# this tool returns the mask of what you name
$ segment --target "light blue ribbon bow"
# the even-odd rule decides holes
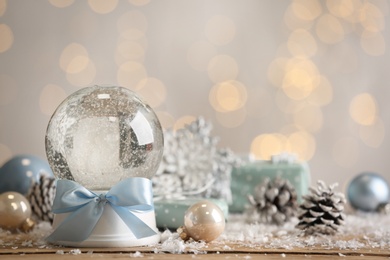
[[[71,212],[46,240],[50,242],[63,241],[69,241],[80,242],[85,240],[89,237],[104,211],[104,206],[108,203],[129,228],[137,239],[154,235],[157,233],[135,215],[132,212],[145,212],[154,210],[153,203],[152,185],[149,179],[138,177],[133,177],[121,181],[110,189],[106,194],[97,194],[87,189],[74,181],[66,180],[57,180],[56,194],[52,208],[53,213],[58,214],[67,213]]]

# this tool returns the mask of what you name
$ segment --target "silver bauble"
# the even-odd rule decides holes
[[[389,186],[385,179],[379,175],[374,173],[365,172],[355,177],[350,183],[348,187],[347,192],[348,200],[353,208],[363,211],[376,211],[379,205],[383,204],[388,202],[390,194]]]

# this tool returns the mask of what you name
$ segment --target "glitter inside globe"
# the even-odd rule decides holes
[[[125,88],[119,87],[108,87],[94,86],[79,90],[71,95],[57,108],[48,125],[46,136],[46,152],[49,163],[57,178],[74,180],[89,189],[96,190],[107,190],[121,180],[130,177],[140,177],[151,178],[157,170],[163,153],[163,135],[160,123],[154,112],[149,106],[139,99],[135,93]]]

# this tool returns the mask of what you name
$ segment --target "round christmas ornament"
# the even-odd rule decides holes
[[[207,200],[203,200],[189,207],[185,214],[184,219],[184,227],[179,228],[180,237],[185,240],[191,238],[197,241],[203,240],[201,241],[209,242],[219,237],[224,230],[225,226],[225,219],[224,214],[220,208],[215,204]]]
[[[6,192],[1,194],[0,195],[0,227],[5,229],[14,230],[18,229],[24,231],[28,231],[32,229],[34,225],[30,218],[31,216],[31,210],[30,205],[28,201],[22,194],[15,192]]]
[[[294,187],[290,183],[289,181],[281,178],[276,178],[271,181],[268,177],[261,183],[255,187],[254,194],[248,196],[249,201],[251,206],[246,211],[247,222],[252,223],[268,223],[282,225],[296,215],[296,212],[298,208],[297,199],[297,194]]]
[[[302,229],[306,235],[315,235],[320,234],[331,235],[335,234],[340,226],[344,224],[345,220],[345,216],[343,213],[345,201],[344,194],[332,190],[338,185],[336,184],[328,186],[322,181],[318,181],[318,188],[310,188],[310,194],[303,197],[304,201],[300,206],[299,222],[296,228]]]
[[[93,86],[79,90],[70,96],[57,108],[48,125],[46,137],[46,151],[49,162],[57,179],[56,194],[52,209],[55,214],[53,225],[54,232],[47,238],[48,242],[64,245],[86,247],[117,247],[138,246],[159,243],[159,235],[156,225],[154,209],[151,178],[159,166],[163,151],[163,135],[161,126],[153,110],[137,97],[135,93],[126,88]]]
[[[347,189],[347,193],[348,199],[352,207],[358,210],[367,211],[377,211],[379,206],[389,201],[390,191],[389,186],[385,179],[379,175],[374,173],[367,173],[362,173],[355,177],[349,184]]]
[[[38,182],[41,175],[53,176],[52,170],[47,162],[35,156],[29,155],[19,155],[12,158],[3,165],[0,169],[0,193],[10,191],[14,191],[20,193],[24,195],[28,195],[28,193],[35,182]]]

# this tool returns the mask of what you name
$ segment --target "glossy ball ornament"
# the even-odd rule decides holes
[[[221,209],[215,204],[207,200],[203,200],[193,205],[185,212],[184,221],[185,234],[197,241],[202,240],[206,242],[209,242],[219,237],[224,230],[225,226],[225,218],[223,213]]]
[[[27,195],[30,189],[34,183],[39,182],[40,175],[53,176],[52,171],[47,161],[41,159],[35,156],[29,155],[19,155],[12,158],[5,163],[0,169],[0,193],[10,191],[14,191],[22,194]]]
[[[46,138],[46,151],[49,162],[57,178],[74,180],[89,189],[97,191],[102,190],[107,190],[120,181],[129,177],[140,177],[151,178],[157,170],[163,154],[163,135],[161,126],[153,110],[138,97],[134,92],[122,87],[112,87],[94,86],[81,89],[71,95],[61,103],[52,116],[47,129]]]
[[[30,205],[28,201],[22,194],[15,192],[7,192],[0,194],[0,227],[3,228],[12,230],[20,228],[24,229],[25,224],[31,222],[30,218],[31,214],[31,210]]]
[[[374,173],[362,173],[354,178],[349,184],[347,191],[348,200],[353,208],[364,211],[374,211],[378,210],[378,207],[384,203],[387,203],[390,197],[390,191],[389,186],[385,179],[379,175]]]

